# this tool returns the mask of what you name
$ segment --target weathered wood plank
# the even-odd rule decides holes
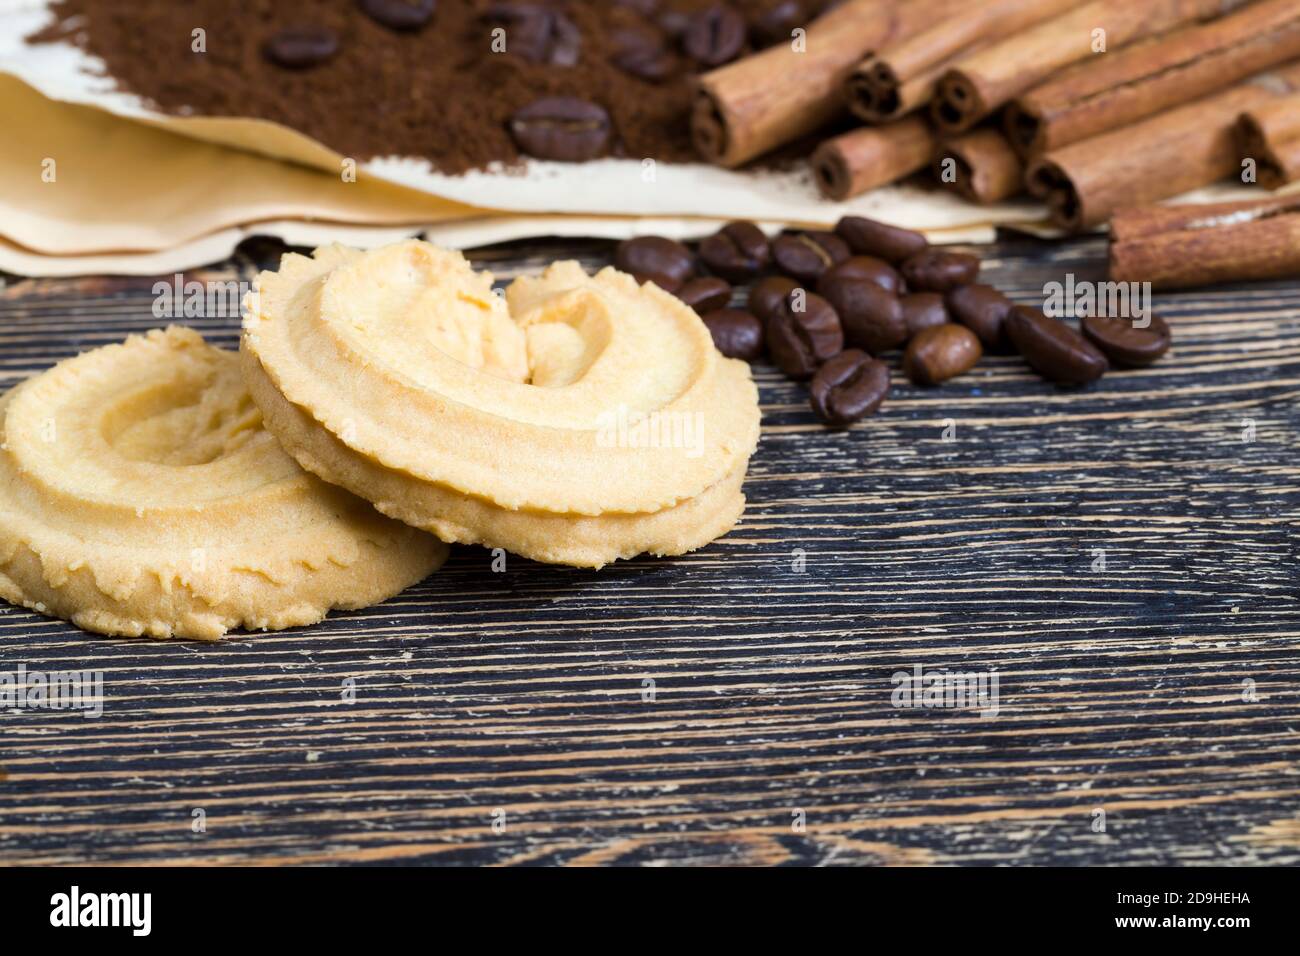
[[[0,711],[0,862],[827,863],[1300,863],[1300,436],[1300,286],[1279,282],[1160,296],[1175,331],[1175,351],[1152,370],[1114,372],[1086,391],[1055,390],[1003,355],[941,389],[917,390],[895,375],[894,394],[880,417],[841,435],[814,423],[802,387],[759,365],[765,434],[745,489],[751,501],[742,527],[710,548],[675,560],[638,559],[594,573],[513,560],[496,575],[484,550],[458,548],[446,569],[379,608],[334,616],[314,629],[236,637],[217,647],[102,639],[16,609],[0,610],[0,668],[101,668],[108,698],[102,718],[30,710]],[[11,280],[0,293],[0,384],[8,385],[64,356],[155,326],[149,280]],[[1102,244],[1086,240],[1049,245],[1010,240],[984,252],[990,280],[1024,301],[1036,301],[1046,280],[1102,278]],[[999,672],[1000,714],[894,708],[891,675],[913,667]],[[504,278],[571,254],[591,267],[609,261],[606,242],[512,244],[477,256]],[[276,250],[252,243],[233,261],[199,277],[246,278]],[[217,344],[235,345],[235,318],[189,319]],[[191,832],[194,809],[206,812],[207,832]],[[355,704],[340,699],[345,679],[357,684]]]

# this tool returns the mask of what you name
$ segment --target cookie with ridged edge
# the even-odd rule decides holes
[[[335,246],[318,250],[312,258],[286,255],[278,272],[261,274],[249,306],[242,345],[246,381],[270,429],[305,468],[374,502],[379,510],[449,540],[498,547],[538,560],[592,567],[644,552],[675,555],[702,546],[732,528],[744,508],[740,485],[758,437],[757,393],[745,364],[720,356],[699,316],[666,292],[609,268],[589,277],[576,262],[555,263],[540,276],[516,279],[503,300],[491,292],[491,276],[473,270],[460,254],[413,241],[366,253]]]
[[[208,345],[193,330],[173,326],[81,354],[19,385],[0,400],[0,598],[72,622],[83,628],[112,635],[217,639],[231,628],[274,629],[314,623],[332,608],[357,608],[382,601],[428,575],[442,563],[448,550],[438,539],[377,513],[368,503],[303,471],[261,425],[261,414],[243,384],[237,355]]]

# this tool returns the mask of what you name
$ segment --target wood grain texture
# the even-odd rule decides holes
[[[675,560],[638,559],[591,573],[510,560],[505,573],[492,573],[488,551],[457,547],[446,569],[384,605],[285,633],[238,635],[217,646],[103,639],[13,607],[0,611],[0,667],[103,669],[107,701],[99,720],[61,711],[0,710],[0,863],[479,863],[1109,864],[1300,863],[1300,410],[1300,287],[1277,282],[1161,296],[1157,303],[1175,330],[1175,350],[1151,370],[1114,372],[1082,392],[1052,388],[1011,357],[986,358],[974,372],[939,389],[914,389],[895,372],[894,395],[878,417],[844,434],[816,425],[801,387],[758,365],[765,431],[746,486],[750,502],[742,527],[711,547]],[[152,327],[150,280],[10,281],[0,298],[0,384],[7,386],[67,355]],[[1008,241],[985,251],[987,278],[1023,302],[1039,301],[1045,281],[1104,278],[1104,244],[1087,239],[1056,245]],[[999,671],[1001,714],[894,708],[891,674],[913,667]],[[592,266],[609,260],[607,243],[571,242],[502,247],[476,256],[506,277],[572,251]],[[248,276],[276,250],[251,243],[234,262],[195,278]],[[236,318],[190,319],[217,344],[234,345]],[[206,812],[207,832],[191,832],[194,809]],[[346,679],[356,681],[356,703],[341,700]],[[1106,810],[1106,832],[1092,832],[1096,809]]]

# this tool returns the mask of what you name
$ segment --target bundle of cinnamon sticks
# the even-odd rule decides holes
[[[695,144],[707,159],[733,167],[850,115],[865,125],[823,141],[811,157],[815,178],[823,194],[839,200],[931,167],[938,182],[977,202],[995,202],[1027,189],[1045,199],[1055,221],[1071,230],[1103,223],[1118,208],[1159,200],[1252,168],[1267,188],[1300,179],[1300,0],[917,0],[848,0],[808,26],[806,34],[703,76],[694,121]]]

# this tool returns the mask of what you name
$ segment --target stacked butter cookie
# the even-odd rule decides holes
[[[481,544],[549,562],[594,568],[638,553],[679,554],[702,546],[732,528],[744,508],[741,484],[760,431],[757,395],[746,364],[720,356],[696,313],[668,293],[610,268],[590,277],[576,262],[556,262],[539,277],[517,278],[502,295],[458,253],[413,240],[365,253],[332,245],[311,256],[286,255],[278,271],[262,273],[248,302],[241,351],[245,381],[270,431],[305,469],[372,502],[379,511],[449,541]]]
[[[575,262],[556,263],[538,278],[518,278],[502,296],[458,254],[417,241],[364,253],[336,246],[284,258],[279,271],[263,273],[248,301],[241,356],[209,346],[192,330],[173,327],[84,353],[27,381],[0,398],[0,598],[111,635],[216,639],[233,627],[272,629],[314,623],[332,608],[356,608],[384,600],[438,568],[450,542],[481,543],[544,561],[592,567],[641,553],[678,554],[702,546],[732,528],[743,510],[742,480],[759,435],[757,395],[746,364],[720,356],[696,313],[668,293],[609,268],[591,277]]]
[[[237,355],[209,346],[192,330],[173,327],[83,353],[21,384],[0,398],[0,598],[69,620],[88,630],[114,635],[216,639],[233,627],[274,629],[317,622],[332,608],[354,608],[380,602],[423,578],[443,562],[447,548],[434,538],[377,513],[368,503],[303,471],[261,426],[261,415],[242,382]]]

